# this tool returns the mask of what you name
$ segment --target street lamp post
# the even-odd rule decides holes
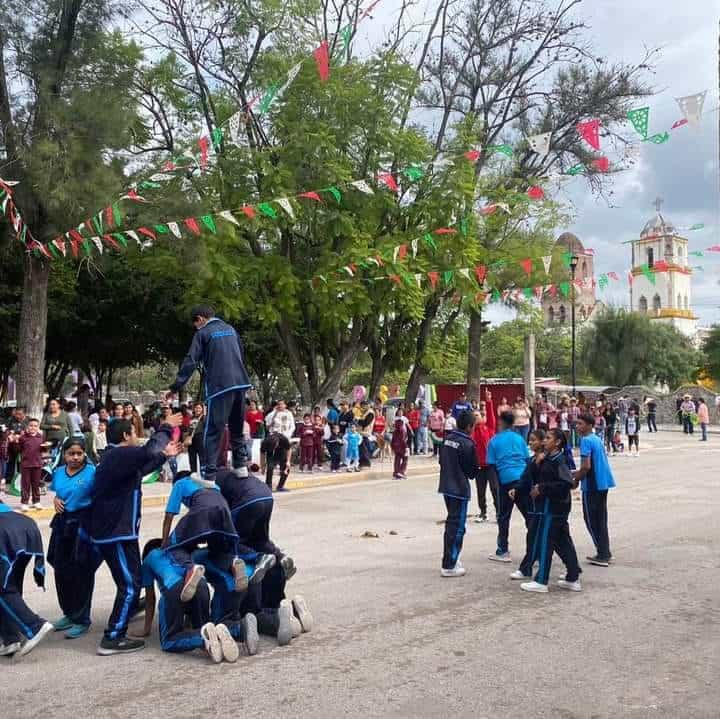
[[[571,368],[572,390],[572,395],[576,397],[576,316],[575,301],[576,297],[575,290],[575,281],[576,271],[579,260],[578,256],[573,253],[570,259],[570,264],[572,285],[571,322]]]

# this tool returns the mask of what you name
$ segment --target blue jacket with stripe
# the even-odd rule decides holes
[[[204,374],[204,386],[207,401],[224,392],[236,389],[246,389],[250,387],[249,377],[244,364],[242,343],[236,331],[232,326],[217,318],[211,318],[206,325],[196,331],[188,354],[182,363],[175,381],[169,389],[174,392],[179,391],[189,380],[197,368]]]
[[[475,478],[479,469],[477,459],[475,445],[470,436],[458,430],[454,430],[446,433],[443,444],[440,449],[440,478],[438,492],[444,495],[460,499],[469,499],[471,493],[469,480]]]
[[[540,494],[537,498],[528,497],[530,514],[549,514],[560,517],[567,517],[571,508],[571,491],[573,487],[573,479],[563,452],[550,456],[546,456],[538,466],[533,459],[528,460],[528,465],[521,478],[517,492],[528,495],[533,486],[537,486]]]

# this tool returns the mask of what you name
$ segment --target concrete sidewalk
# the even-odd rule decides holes
[[[344,467],[337,473],[332,473],[327,469],[314,473],[302,473],[294,466],[285,487],[291,491],[355,483],[371,480],[392,479],[392,460],[379,461],[374,459],[372,467],[358,472],[347,472]],[[142,509],[163,507],[167,502],[172,486],[170,482],[157,482],[143,486]],[[439,471],[436,457],[411,456],[407,476],[418,476]],[[46,495],[41,498],[43,508],[39,510],[30,510],[27,515],[36,520],[50,520],[54,516],[53,501],[54,493],[48,490]],[[14,509],[19,510],[20,497],[1,493],[0,499]],[[277,473],[274,482],[277,484]]]

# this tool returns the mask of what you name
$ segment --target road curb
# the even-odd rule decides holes
[[[375,480],[384,480],[391,479],[392,464],[388,462],[386,475],[382,470],[384,465],[380,471],[363,471],[350,473],[343,471],[335,475],[324,476],[320,475],[306,478],[289,479],[285,486],[291,491],[352,484]],[[166,505],[170,492],[161,494],[143,495],[142,502],[142,509],[161,507]],[[51,520],[55,514],[54,508],[46,507],[40,510],[32,510],[27,512],[27,516],[35,520]],[[408,468],[407,477],[426,475],[439,467],[434,463],[428,463],[428,465]]]

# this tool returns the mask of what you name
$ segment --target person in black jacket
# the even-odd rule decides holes
[[[582,591],[579,579],[580,569],[575,548],[569,530],[568,518],[571,506],[571,492],[574,482],[564,457],[565,437],[560,429],[550,429],[545,438],[545,457],[536,470],[524,473],[518,489],[510,489],[511,493],[526,493],[529,497],[530,534],[533,539],[532,562],[538,561],[538,570],[534,580],[520,585],[523,591],[547,593],[552,556],[555,551],[566,566],[566,576],[558,581],[558,586],[571,591]]]
[[[475,420],[473,413],[469,411],[462,411],[457,418],[457,428],[446,433],[440,452],[440,478],[438,492],[442,494],[447,508],[444,536],[444,548],[441,572],[442,577],[455,577],[465,575],[465,570],[459,561],[465,530],[468,503],[470,499],[470,480],[477,476],[478,466],[475,445],[471,436]]]
[[[182,414],[166,417],[165,422],[143,446],[139,446],[134,427],[130,420],[118,419],[108,428],[108,446],[96,471],[88,522],[88,534],[107,564],[117,588],[114,605],[97,654],[106,655],[136,651],[144,648],[144,641],[126,638],[128,623],[137,606],[141,582],[141,559],[138,541],[141,517],[142,495],[141,488],[143,476],[161,467],[169,456],[177,456],[181,448],[179,443],[171,442],[172,429],[181,425]]]
[[[200,368],[203,375],[205,396],[207,408],[203,438],[203,461],[200,466],[205,479],[212,482],[217,471],[217,459],[220,445],[226,425],[229,429],[233,466],[240,476],[246,476],[246,449],[243,431],[245,408],[245,393],[251,386],[244,363],[242,342],[235,329],[215,316],[214,310],[208,306],[203,305],[192,308],[191,315],[193,324],[197,330],[189,351],[179,370],[175,381],[170,388],[171,393],[176,393],[187,383],[196,369]]]

